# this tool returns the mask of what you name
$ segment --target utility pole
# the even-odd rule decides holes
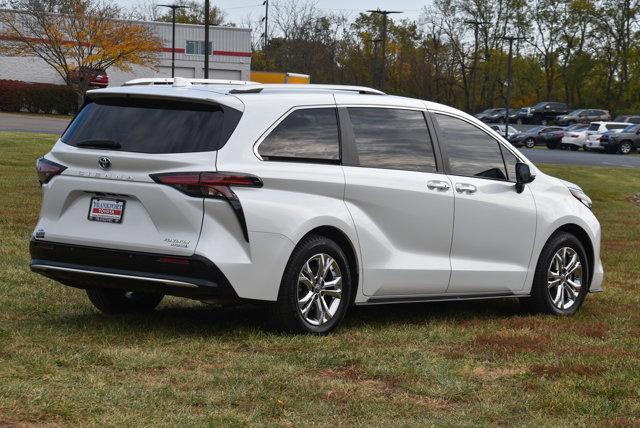
[[[375,87],[378,81],[377,78],[378,68],[377,64],[378,50],[378,44],[383,40],[381,39],[375,39],[371,42],[373,42],[373,51],[372,72],[372,86],[374,86]]]
[[[381,40],[381,71],[380,82],[379,89],[384,92],[386,69],[386,52],[387,30],[387,15],[392,14],[404,13],[400,11],[396,11],[382,10],[378,9],[376,10],[369,10],[366,12],[379,14],[383,16],[382,31]]]
[[[471,92],[471,101],[468,106],[474,112],[476,108],[475,100],[477,75],[478,49],[479,27],[487,23],[483,21],[473,20],[466,20],[465,23],[474,27],[474,50],[472,71],[471,84],[472,85]]]
[[[508,139],[509,116],[510,110],[511,96],[512,74],[512,56],[513,42],[517,40],[526,40],[526,37],[514,36],[503,36],[500,38],[509,42],[508,66],[507,75],[507,92],[505,108],[505,138]]]
[[[159,7],[166,7],[172,9],[172,53],[171,51],[172,58],[171,77],[174,78],[175,76],[175,36],[176,14],[176,10],[179,9],[187,8],[186,6],[174,5],[170,5],[160,4]]]
[[[204,29],[205,33],[204,42],[204,78],[207,79],[209,78],[209,55],[211,54],[209,36],[209,32],[210,16],[209,18],[210,10],[210,0],[205,0],[204,13]]]
[[[265,64],[266,67],[267,61],[267,56],[268,34],[268,20],[269,4],[269,0],[264,0],[263,2],[263,6],[265,6],[265,15],[263,19],[264,23],[264,27],[263,38],[264,36],[263,45],[263,52]]]

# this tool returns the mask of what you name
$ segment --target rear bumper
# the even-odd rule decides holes
[[[106,249],[41,241],[32,239],[30,243],[31,260],[30,265],[31,270],[66,285],[82,289],[101,288],[152,292],[196,299],[213,299],[223,301],[238,301],[238,296],[227,279],[214,263],[204,257],[195,255],[187,257]]]

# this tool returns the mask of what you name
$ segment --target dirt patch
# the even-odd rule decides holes
[[[606,368],[602,366],[592,366],[581,364],[575,364],[563,364],[559,365],[553,364],[536,364],[531,366],[529,370],[532,374],[551,378],[555,378],[570,375],[576,375],[586,377],[591,377],[598,376],[606,372]]]
[[[475,353],[479,353],[493,355],[508,356],[523,352],[538,354],[547,352],[550,347],[550,339],[548,334],[501,334],[495,335],[481,334],[476,337],[467,349]]]
[[[627,201],[632,203],[638,206],[640,206],[640,193],[635,193],[637,194],[628,195],[626,198]]]
[[[597,339],[605,339],[607,336],[608,328],[602,323],[578,323],[573,326],[574,331],[578,334],[584,337],[592,338]]]

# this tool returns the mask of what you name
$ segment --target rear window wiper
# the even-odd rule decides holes
[[[96,148],[113,149],[117,150],[121,148],[121,144],[115,141],[111,140],[99,140],[84,140],[77,143],[75,147],[92,148]]]

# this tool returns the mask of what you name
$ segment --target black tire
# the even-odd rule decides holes
[[[565,232],[558,232],[549,239],[543,248],[536,268],[530,297],[521,299],[522,302],[531,312],[565,316],[573,315],[581,306],[588,292],[590,273],[590,269],[584,248],[580,241],[572,234]],[[551,295],[552,292],[548,284],[549,269],[556,252],[566,247],[570,248],[574,250],[582,266],[582,284],[573,305],[565,309],[558,308],[553,302]]]
[[[279,291],[278,299],[274,306],[276,328],[289,333],[325,334],[329,333],[339,325],[345,316],[351,301],[351,274],[348,261],[341,247],[331,239],[318,235],[310,235],[302,240],[293,251],[284,272]],[[304,318],[298,302],[299,276],[305,264],[317,254],[326,254],[332,257],[338,265],[342,280],[341,288],[342,292],[337,308],[333,316],[327,321],[319,325],[313,325]],[[318,309],[310,309],[314,312]]]
[[[579,147],[574,145],[570,145],[569,147],[571,151],[578,151],[579,149]]]
[[[558,147],[557,143],[553,142],[547,142],[546,145],[547,148],[553,150],[558,148]]]
[[[160,294],[139,292],[130,292],[118,290],[106,289],[87,289],[86,292],[92,304],[103,313],[110,314],[143,313],[153,311],[159,304],[165,295]]]
[[[618,147],[614,147],[606,146],[603,151],[609,154],[616,154],[618,151],[619,150]]]
[[[634,147],[633,148],[633,144],[629,141],[621,141],[619,145],[617,151],[622,154],[628,154],[632,152]]]
[[[524,146],[527,148],[531,149],[535,147],[535,142],[534,138],[530,138],[532,137],[528,138],[524,141]]]

